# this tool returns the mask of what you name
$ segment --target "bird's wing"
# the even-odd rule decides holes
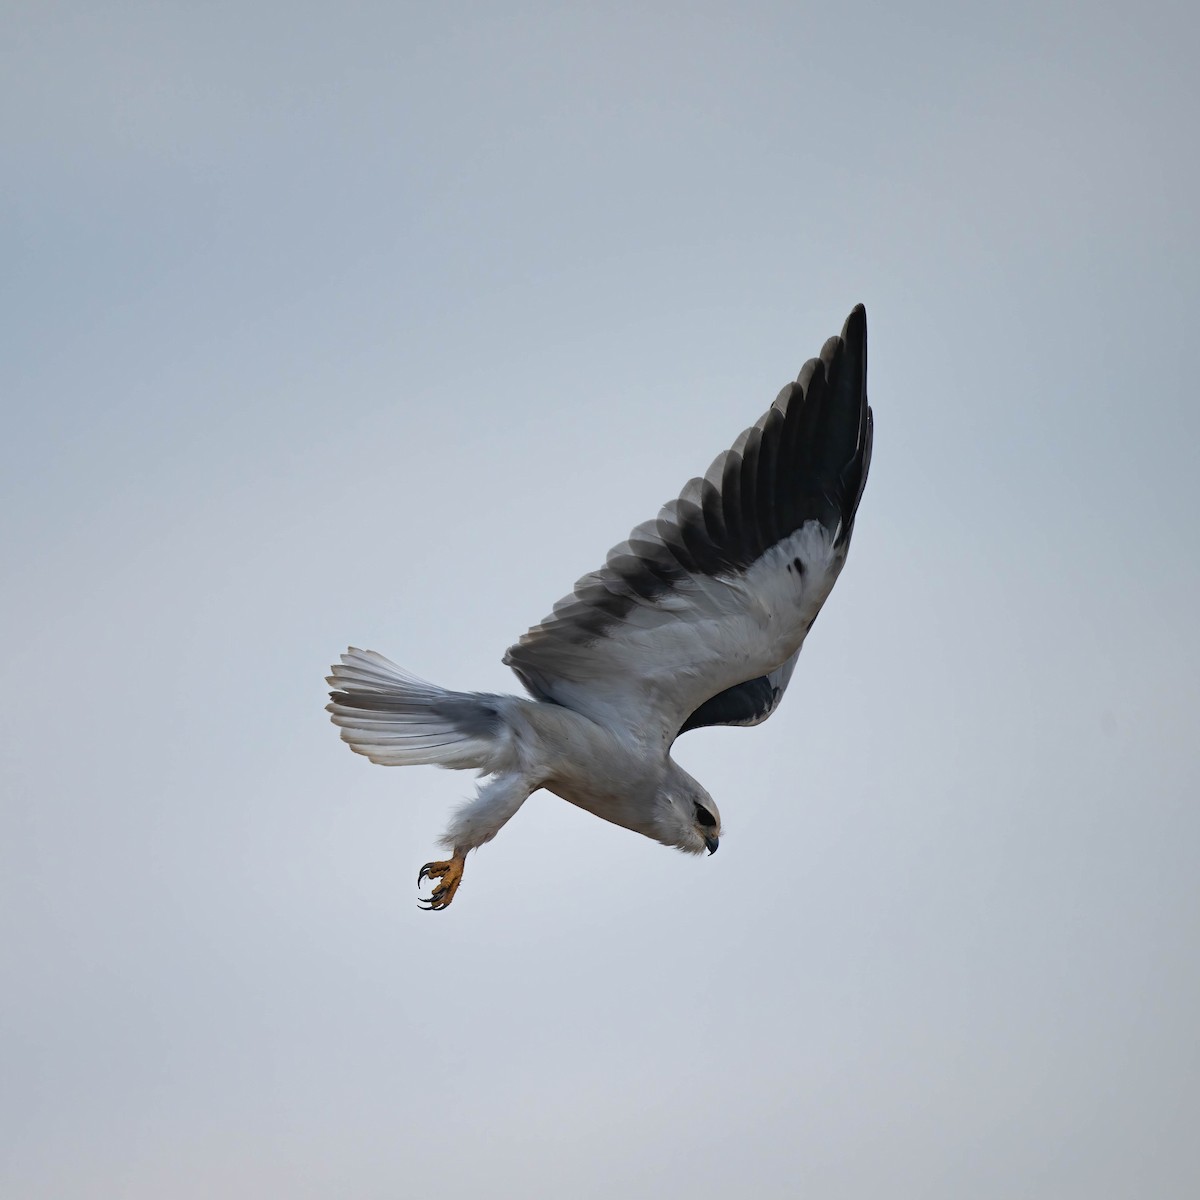
[[[768,673],[730,687],[707,700],[687,718],[679,730],[681,734],[693,729],[720,725],[749,727],[762,723],[772,714],[779,704],[790,680],[800,653],[799,648],[783,665]]]
[[[866,393],[867,343],[865,310],[856,306],[843,328],[780,394],[768,412],[652,520],[639,526],[541,622],[509,649],[505,658],[533,696],[579,711],[610,727],[624,727],[640,738],[671,741],[684,729],[714,723],[753,724],[768,715],[791,674],[796,654],[844,563],[872,452],[872,416]]]

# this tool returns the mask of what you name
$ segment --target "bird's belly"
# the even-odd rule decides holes
[[[631,795],[629,791],[606,786],[602,781],[590,781],[587,786],[581,786],[579,781],[550,780],[543,785],[546,790],[566,801],[604,820],[651,838],[656,838],[651,821],[652,801],[643,801],[640,795]]]

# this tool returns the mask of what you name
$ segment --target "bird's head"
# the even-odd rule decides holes
[[[715,853],[718,847],[721,830],[721,819],[716,805],[706,790],[675,764],[671,762],[669,771],[658,791],[656,810],[656,822],[659,832],[657,840],[691,854]]]

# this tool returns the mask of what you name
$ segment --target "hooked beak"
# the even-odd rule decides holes
[[[715,837],[705,837],[705,845],[709,855],[715,854],[719,846],[719,839]]]

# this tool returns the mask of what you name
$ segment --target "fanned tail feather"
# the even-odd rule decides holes
[[[453,692],[416,677],[378,653],[350,647],[326,679],[333,689],[327,710],[350,748],[380,765],[432,764],[452,768],[474,768],[491,772],[505,768],[512,754],[512,734],[504,716],[505,696]]]

